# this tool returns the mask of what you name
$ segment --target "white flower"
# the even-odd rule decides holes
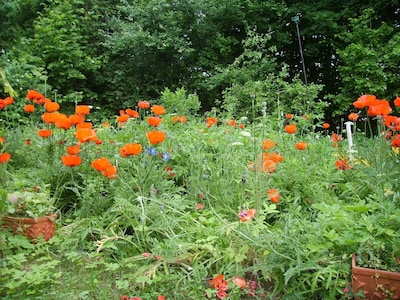
[[[234,146],[242,146],[245,144],[241,142],[234,142],[229,145]]]
[[[251,137],[251,133],[247,131],[241,131],[240,134],[247,137]]]

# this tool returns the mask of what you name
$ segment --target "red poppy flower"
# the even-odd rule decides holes
[[[325,130],[326,129],[330,128],[330,124],[328,123],[323,123],[322,126]]]
[[[299,150],[305,150],[307,147],[307,143],[305,142],[299,142],[295,144],[295,147]]]
[[[155,114],[157,115],[161,115],[166,113],[166,111],[164,107],[160,105],[155,105],[151,107],[151,111]]]
[[[138,108],[142,109],[146,109],[150,108],[150,103],[147,101],[139,101],[138,104]]]
[[[151,116],[147,118],[147,121],[150,126],[157,127],[161,122],[161,118],[157,116]]]
[[[62,157],[62,161],[66,167],[72,167],[79,166],[82,162],[81,158],[77,155],[65,155],[63,156]]]
[[[32,104],[28,104],[24,106],[24,111],[27,113],[33,113],[35,110],[35,106]]]
[[[90,112],[90,106],[86,105],[77,105],[75,108],[75,110],[76,114],[81,115],[88,115]]]
[[[246,222],[253,219],[256,213],[256,209],[251,209],[249,210],[245,210],[247,211],[242,210],[242,211],[238,213],[238,217],[239,217],[241,222]]]
[[[353,122],[357,121],[358,117],[359,119],[359,114],[357,113],[351,113],[348,115],[348,119]]]
[[[294,134],[296,132],[297,128],[296,124],[292,124],[294,123],[290,124],[285,126],[285,131],[290,134]]]
[[[37,132],[38,135],[43,138],[47,138],[51,136],[52,132],[52,130],[48,129],[39,129]]]
[[[157,144],[162,142],[166,139],[166,135],[164,132],[160,131],[150,131],[146,133],[147,138],[152,145]]]
[[[225,290],[221,290],[221,289],[217,291],[216,296],[218,299],[223,299],[227,297],[227,294]]]
[[[196,210],[202,210],[204,207],[204,205],[200,203],[196,203]]]
[[[267,193],[269,200],[270,198],[270,201],[274,203],[278,203],[279,201],[280,193],[275,189],[270,189],[270,191],[269,189]]]
[[[6,152],[1,154],[0,155],[0,164],[7,163],[11,158],[11,154],[10,154]]]
[[[125,157],[133,155],[137,155],[141,153],[142,151],[142,147],[140,144],[134,143],[132,144],[127,144],[122,148],[120,148],[119,152],[122,157]]]
[[[165,296],[163,295],[158,295],[158,300],[165,300]]]
[[[271,140],[272,139],[268,139],[264,141],[262,146],[263,150],[267,150],[275,146],[276,144],[277,143]]]

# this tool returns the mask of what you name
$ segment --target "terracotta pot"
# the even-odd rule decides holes
[[[364,296],[363,298],[354,298],[357,299],[372,299],[376,300],[385,299],[394,299],[392,300],[400,299],[400,273],[374,269],[359,267],[356,264],[356,255],[353,255],[352,260],[352,283],[353,293],[355,294],[361,290]]]
[[[53,237],[55,233],[55,220],[57,217],[56,213],[52,215],[46,216],[35,219],[36,218],[20,218],[4,216],[2,219],[4,223],[3,225],[13,230],[14,234],[19,234],[24,235],[30,239],[37,239],[41,235],[47,241]]]

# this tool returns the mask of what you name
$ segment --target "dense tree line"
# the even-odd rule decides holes
[[[219,106],[244,112],[252,97],[257,97],[257,103],[265,103],[274,108],[277,96],[285,106],[299,110],[305,109],[303,104],[311,101],[329,103],[323,110],[329,115],[343,114],[348,110],[352,101],[361,94],[374,93],[379,97],[390,99],[400,94],[400,7],[397,1],[377,0],[372,1],[350,0],[343,3],[331,0],[320,1],[264,0],[247,1],[237,0],[109,0],[47,0],[0,0],[0,17],[2,21],[0,67],[16,93],[23,95],[28,88],[37,88],[58,96],[60,102],[81,101],[108,108],[133,106],[139,99],[156,99],[168,87],[171,91],[182,87],[189,93],[197,93],[204,109]],[[309,86],[305,87],[298,33],[300,37]],[[299,17],[299,23],[293,21],[294,15]]]

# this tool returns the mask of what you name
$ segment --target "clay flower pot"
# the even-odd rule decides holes
[[[55,233],[55,220],[57,217],[56,213],[51,215],[38,218],[26,218],[10,217],[6,216],[2,217],[3,222],[4,222],[3,226],[7,227],[13,230],[14,234],[19,234],[27,236],[30,240],[37,239],[41,235],[47,241],[53,237]]]
[[[352,260],[352,283],[353,293],[356,294],[360,291],[364,294],[364,298],[359,298],[355,297],[355,299],[372,299],[376,300],[383,299],[394,299],[392,300],[400,299],[400,273],[361,267],[356,266],[356,255],[353,255]]]

